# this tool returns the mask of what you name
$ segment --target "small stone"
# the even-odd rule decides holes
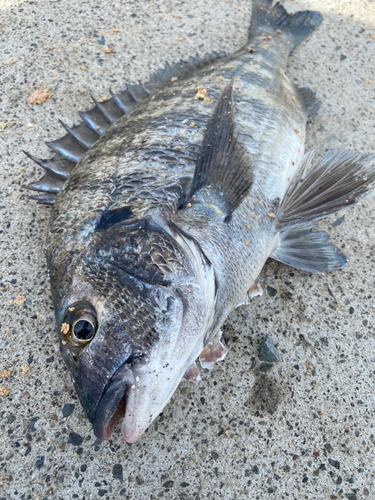
[[[100,489],[98,491],[99,496],[102,497],[108,492],[108,490]]]
[[[68,444],[72,444],[74,446],[79,446],[82,444],[83,440],[83,438],[78,434],[74,432],[69,433]]]
[[[215,451],[213,450],[212,452],[211,450],[211,454],[212,458],[216,459],[219,458],[219,454]]]
[[[144,480],[141,476],[136,476],[136,483],[139,485],[143,485],[145,481]]]
[[[174,483],[174,481],[170,480],[168,481],[166,481],[162,486],[165,488],[169,488],[173,487]]]
[[[112,471],[112,475],[114,479],[123,481],[123,468],[121,464],[115,464],[113,467]]]
[[[346,493],[346,496],[348,500],[357,500],[357,495],[354,493]]]
[[[35,432],[36,430],[35,425],[36,423],[39,419],[39,417],[35,417],[31,418],[28,424],[28,432]]]
[[[252,469],[255,474],[259,474],[259,469],[257,465],[254,465]]]
[[[340,57],[340,61],[342,61],[346,59],[348,57],[343,54],[341,54]]]
[[[186,482],[183,482],[181,483],[180,484],[181,487],[186,487],[190,486],[190,484]]]
[[[328,461],[332,467],[333,467],[339,470],[340,468],[340,462],[335,460],[329,459],[328,460]]]
[[[281,360],[277,350],[272,341],[269,335],[267,334],[266,338],[259,348],[258,355],[260,360],[269,363],[273,363],[280,362]]]
[[[35,466],[39,471],[44,465],[45,456],[44,458],[44,456],[40,456],[36,461]]]
[[[333,450],[333,447],[329,444],[327,444],[326,443],[325,448],[330,454]]]
[[[73,412],[75,408],[75,404],[67,403],[63,406],[62,411],[62,413],[64,418],[68,418]]]
[[[270,286],[267,286],[267,292],[270,297],[274,297],[277,293],[277,290],[274,288]]]

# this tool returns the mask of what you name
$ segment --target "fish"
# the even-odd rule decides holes
[[[96,101],[93,109],[79,114],[84,121],[72,128],[62,123],[67,135],[47,145],[56,153],[50,160],[27,155],[46,170],[42,179],[26,186],[40,193],[31,197],[38,202],[52,206],[46,250],[60,351],[71,374],[76,391],[97,438],[107,441],[119,421],[125,442],[137,442],[170,401],[182,379],[198,381],[200,375],[195,362],[199,357],[202,367],[210,368],[227,354],[220,338],[220,330],[230,312],[259,291],[254,283],[269,257],[296,269],[320,274],[342,269],[347,260],[323,232],[314,230],[317,220],[352,206],[375,185],[375,156],[345,151],[330,151],[314,162],[314,151],[304,153],[306,126],[321,104],[313,90],[296,86],[285,72],[290,51],[319,27],[323,18],[318,12],[306,11],[289,14],[281,4],[267,0],[254,0],[251,29],[245,46],[233,54],[213,54],[176,63],[153,74],[147,83],[128,85],[125,91],[104,102]]]

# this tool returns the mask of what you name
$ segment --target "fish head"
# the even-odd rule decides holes
[[[214,285],[206,287],[213,277],[212,268],[194,243],[185,236],[173,236],[158,225],[147,222],[131,226],[119,224],[93,236],[81,254],[74,258],[59,285],[59,293],[54,293],[56,314],[62,354],[71,373],[77,393],[98,438],[108,440],[116,423],[122,419],[122,432],[126,442],[135,442],[162,411],[171,398],[185,372],[203,348],[214,294]]]

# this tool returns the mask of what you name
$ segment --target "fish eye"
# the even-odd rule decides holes
[[[92,304],[86,301],[82,301],[73,304],[69,306],[66,313],[61,327],[61,331],[64,336],[64,340],[71,345],[77,347],[82,347],[89,343],[94,338],[98,325],[96,312]]]
[[[88,341],[86,340],[91,340],[94,335],[95,331],[94,332],[94,327],[88,320],[84,319],[81,319],[75,323],[73,327],[74,333],[77,339]]]

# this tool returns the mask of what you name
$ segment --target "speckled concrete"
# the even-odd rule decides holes
[[[1,94],[0,137],[0,286],[0,384],[4,395],[0,397],[0,499],[145,499],[249,498],[254,499],[375,499],[374,460],[375,263],[374,194],[367,197],[355,209],[330,218],[323,225],[351,260],[343,271],[318,277],[269,261],[259,279],[266,293],[250,305],[234,311],[224,327],[229,354],[212,372],[203,371],[199,388],[184,383],[163,414],[134,446],[124,443],[118,429],[107,444],[97,441],[74,393],[70,379],[56,348],[53,312],[44,257],[46,227],[49,210],[30,201],[20,185],[40,177],[40,170],[22,155],[22,148],[44,158],[50,154],[43,142],[62,135],[57,117],[72,125],[77,119],[77,111],[90,108],[90,94],[101,97],[124,88],[124,83],[147,79],[149,73],[169,62],[215,50],[233,51],[244,43],[251,14],[250,2],[242,0],[168,1],[110,1],[101,2],[0,0],[0,70]],[[375,3],[364,0],[313,0],[287,3],[289,11],[309,7],[321,11],[326,20],[318,31],[294,51],[287,69],[296,82],[316,90],[324,104],[308,129],[307,146],[322,151],[339,148],[366,152],[375,151]],[[259,371],[258,349],[267,332],[278,347],[283,361],[266,373]],[[27,98],[38,88],[49,88],[54,97],[39,106],[31,106]],[[15,301],[20,294],[27,300],[19,306]],[[114,54],[103,53],[104,46],[114,49]]]

